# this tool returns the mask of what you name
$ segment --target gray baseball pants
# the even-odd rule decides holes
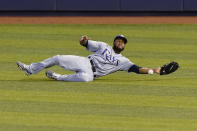
[[[94,79],[93,74],[92,67],[89,59],[85,57],[70,55],[57,55],[55,56],[54,56],[38,63],[33,63],[30,65],[30,69],[32,74],[35,74],[46,68],[57,65],[67,70],[73,71],[77,72],[76,73],[69,75],[60,75],[57,80],[62,81],[79,81],[77,82],[91,81]]]

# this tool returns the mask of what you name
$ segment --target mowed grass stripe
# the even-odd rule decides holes
[[[99,128],[95,128],[79,127],[71,127],[67,126],[62,127],[58,126],[59,127],[51,126],[33,126],[21,125],[5,124],[0,124],[0,130],[5,131],[22,131],[20,130],[25,131],[85,131],[89,130],[98,131],[109,131],[109,130],[109,128],[102,128],[102,129],[98,127]],[[118,129],[112,128],[114,129],[110,129],[110,130],[115,131],[146,131],[146,130],[130,129]]]
[[[171,96],[156,96],[136,95],[129,95],[123,94],[125,95],[117,94],[97,93],[88,93],[58,92],[45,92],[25,91],[10,91],[0,90],[0,100],[7,100],[30,101],[47,102],[68,103],[73,103],[94,104],[104,104],[109,105],[107,104],[116,105],[124,105],[143,106],[164,107],[170,107],[197,108],[197,103],[196,105],[197,98],[195,97],[191,97]]]
[[[165,128],[165,130],[185,130],[189,128],[190,130],[191,131],[195,131],[197,127],[196,122],[197,124],[197,120],[192,120],[170,119],[162,119],[164,118],[157,119],[151,118],[145,119],[147,118],[133,117],[119,117],[113,116],[91,115],[71,115],[63,114],[65,115],[60,114],[37,113],[32,113],[10,112],[0,112],[1,117],[0,119],[0,123],[3,124],[32,126],[45,126],[66,127],[74,127],[95,128],[101,128],[99,129],[105,128],[114,129],[112,128],[119,129],[142,129],[161,130]]]
[[[85,131],[89,130],[87,128],[67,127],[62,127],[46,126],[32,126],[22,125],[6,124],[0,124],[0,130],[3,131],[22,131],[20,130],[25,131],[74,131],[72,130],[77,131]],[[100,131],[100,129],[93,128],[92,130],[96,131]],[[109,131],[107,130],[103,130],[102,128],[102,131]],[[116,131],[120,131],[118,130],[113,130]]]
[[[197,82],[196,82],[192,72],[191,76],[187,76],[179,78],[173,78],[169,76],[168,77],[150,76],[142,76],[133,74],[132,73],[130,77],[128,73],[124,76],[119,77],[120,73],[115,74],[108,76],[102,78],[93,82],[87,83],[81,83],[59,82],[47,79],[44,74],[37,75],[29,77],[24,76],[23,72],[17,75],[13,72],[9,71],[7,75],[1,75],[4,76],[4,81],[0,80],[1,83],[0,90],[9,91],[23,91],[46,92],[57,92],[88,93],[101,93],[118,94],[125,95],[123,94],[132,95],[140,95],[163,96],[180,96],[193,97],[197,97],[197,90],[196,86]],[[15,76],[11,77],[16,80],[10,80],[6,77],[13,75]],[[23,74],[24,79],[17,80]],[[177,86],[177,83],[182,84]],[[122,82],[118,82],[120,79]],[[144,85],[144,81],[145,83],[147,85]],[[8,84],[9,82],[9,86],[7,86]]]
[[[5,112],[3,111],[11,112],[42,113],[52,113],[61,114],[82,115],[98,115],[111,116],[130,117],[134,117],[153,118],[157,118],[178,119],[197,119],[197,116],[196,109],[188,108],[168,107],[152,107],[146,106],[148,107],[142,106],[124,106],[114,105],[94,104],[83,104],[75,103],[77,104],[71,103],[64,103],[46,102],[42,102],[22,101],[11,101],[1,100],[0,103],[0,112]]]

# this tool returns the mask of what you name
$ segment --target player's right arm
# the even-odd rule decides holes
[[[80,45],[81,45],[87,48],[88,51],[97,52],[95,51],[99,50],[100,46],[101,46],[101,42],[95,41],[89,39],[88,36],[84,35],[83,35],[80,40]]]
[[[89,36],[84,35],[82,37],[81,35],[80,41],[80,45],[85,46],[83,47],[87,47],[89,38],[87,37]]]

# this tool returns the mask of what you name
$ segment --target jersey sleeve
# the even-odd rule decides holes
[[[121,63],[121,65],[120,70],[125,71],[127,71],[128,72],[130,68],[130,67],[134,65],[134,63],[133,63],[128,59],[126,58],[125,57]]]
[[[139,72],[139,68],[142,68],[137,65],[131,62],[129,59],[125,58],[125,59],[122,65],[120,70],[123,70],[129,72],[134,72],[138,74]]]
[[[101,46],[101,42],[90,40],[89,39],[86,47],[88,51],[95,52],[98,50],[99,50],[100,46]]]
[[[128,72],[136,72],[134,73],[139,74],[139,69],[142,68],[138,66],[134,64],[135,65],[133,65],[129,68]]]

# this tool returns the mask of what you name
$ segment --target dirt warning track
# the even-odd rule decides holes
[[[197,24],[197,16],[31,16],[33,17],[29,16],[0,16],[0,24]]]

